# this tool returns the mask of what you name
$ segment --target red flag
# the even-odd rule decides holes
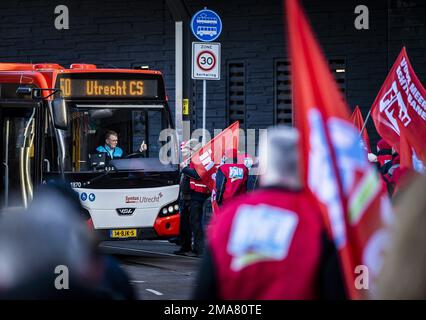
[[[417,158],[425,164],[426,160],[426,91],[417,77],[410,63],[405,47],[404,47],[395,62],[375,100],[371,108],[371,112],[377,131],[401,156],[401,160],[408,159],[408,161],[405,160],[400,164],[410,168],[415,167]],[[400,140],[405,138],[408,146],[401,149]],[[408,152],[410,154],[400,154]]]
[[[215,137],[195,153],[193,155],[191,159],[195,169],[203,181],[212,192],[215,187],[215,176],[218,167],[221,163],[226,150],[231,149],[237,151],[239,139],[239,122],[235,122]]]
[[[369,164],[364,151],[360,147],[359,134],[349,120],[349,108],[343,100],[303,12],[300,7],[297,0],[286,0],[288,30],[295,102],[296,122],[301,134],[301,148],[305,182],[320,204],[325,222],[338,250],[348,296],[352,298],[361,298],[364,294],[355,285],[356,272],[360,270],[357,266],[365,265],[369,268],[370,276],[374,278],[380,265],[376,249],[383,246],[381,239],[383,222],[381,213],[385,213],[390,200],[386,197],[384,188],[374,167]]]
[[[413,169],[413,150],[405,137],[405,135],[401,134],[399,138],[399,146],[400,166],[402,168],[406,168]]]
[[[364,121],[359,106],[356,106],[350,118],[350,120],[358,130],[360,133],[363,129],[362,135],[362,139],[363,145],[370,154],[371,151],[368,134],[366,128],[364,128]]]

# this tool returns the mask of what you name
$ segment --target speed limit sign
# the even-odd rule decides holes
[[[213,80],[220,80],[220,43],[204,42],[192,42],[192,79]]]

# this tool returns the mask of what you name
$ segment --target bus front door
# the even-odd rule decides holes
[[[0,210],[2,211],[25,208],[31,200],[33,195],[33,187],[35,142],[35,120],[36,108],[22,107],[5,107],[1,106],[0,110],[1,162],[2,179],[0,185]]]

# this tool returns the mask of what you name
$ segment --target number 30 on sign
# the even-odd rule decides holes
[[[220,43],[192,42],[192,79],[209,80],[220,80]]]

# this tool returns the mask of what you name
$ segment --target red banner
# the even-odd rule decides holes
[[[363,144],[363,145],[368,152],[369,154],[371,151],[368,134],[366,128],[364,128],[364,120],[361,112],[359,106],[356,106],[350,118],[350,120],[358,130],[359,132],[363,131],[361,136]]]
[[[344,101],[330,72],[329,67],[320,49],[303,12],[297,0],[286,0],[289,44],[292,67],[296,122],[301,134],[301,152],[305,182],[316,198],[322,209],[324,220],[338,250],[348,296],[352,298],[362,298],[366,291],[356,285],[356,276],[360,266],[368,267],[370,279],[377,275],[381,265],[380,250],[383,246],[384,233],[382,217],[387,213],[390,204],[378,174],[374,167],[369,164],[364,150],[360,147],[359,134],[350,121],[348,107]]]
[[[226,151],[231,149],[236,151],[238,150],[239,134],[239,122],[235,122],[215,137],[195,153],[194,154],[191,159],[195,169],[205,184],[206,184],[212,192],[215,187],[215,177],[218,167],[221,163]]]
[[[377,131],[400,155],[402,160],[401,165],[412,168],[416,158],[413,159],[414,152],[418,159],[426,163],[426,91],[417,77],[410,63],[405,47],[404,47],[399,55],[386,79],[371,108],[371,112]],[[400,142],[402,135],[409,147],[401,149]],[[400,154],[406,152],[411,154]]]

